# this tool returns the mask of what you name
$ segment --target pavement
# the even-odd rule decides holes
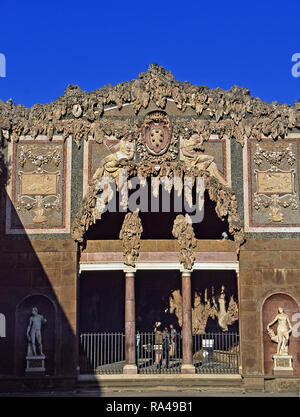
[[[248,392],[244,391],[240,392],[220,391],[162,391],[111,391],[101,392],[97,389],[85,390],[60,391],[38,392],[34,392],[0,393],[1,398],[31,397],[29,398],[40,397],[44,398],[49,397],[65,398],[76,397],[120,398],[165,398],[179,398],[214,397],[237,397],[242,398],[253,397],[260,398],[289,397],[300,398],[300,392],[266,392],[250,391]]]

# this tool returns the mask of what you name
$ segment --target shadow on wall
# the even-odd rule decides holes
[[[0,391],[7,392],[23,390],[36,391],[47,389],[53,390],[62,388],[73,387],[77,380],[78,364],[77,315],[76,307],[77,287],[77,245],[70,239],[32,239],[31,241],[21,226],[20,230],[22,234],[14,235],[5,235],[5,218],[2,214],[0,226],[0,263],[1,267],[0,282],[0,386]],[[44,374],[25,372],[28,343],[26,332],[33,306],[38,308],[38,313],[44,316],[48,321],[42,325],[42,336],[43,352],[46,357]],[[19,217],[5,190],[7,175],[3,175],[1,180],[0,207],[2,213],[6,213],[6,206],[8,201],[12,216]]]

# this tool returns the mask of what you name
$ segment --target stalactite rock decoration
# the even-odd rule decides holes
[[[62,96],[55,101],[47,104],[37,104],[29,108],[14,103],[11,99],[5,102],[0,100],[0,148],[6,146],[8,141],[17,142],[21,136],[30,136],[34,139],[44,134],[50,142],[55,135],[61,135],[65,141],[70,135],[79,148],[83,142],[91,138],[101,144],[106,136],[112,136],[121,141],[130,131],[137,148],[142,147],[141,140],[144,117],[140,115],[140,110],[147,109],[150,103],[162,113],[169,102],[174,103],[182,114],[171,118],[172,133],[169,145],[161,156],[159,162],[156,155],[146,154],[139,162],[130,160],[125,164],[129,176],[138,175],[146,177],[153,176],[182,177],[188,169],[177,160],[179,139],[186,134],[196,134],[205,142],[213,134],[223,137],[233,138],[243,146],[245,138],[255,138],[259,141],[263,135],[270,137],[274,140],[282,138],[288,134],[291,129],[300,128],[299,106],[289,106],[276,103],[269,104],[251,96],[249,90],[235,86],[227,90],[209,88],[175,80],[171,72],[156,64],[152,64],[146,72],[139,74],[138,78],[128,82],[124,82],[113,86],[109,85],[91,92],[84,92],[79,86],[69,85]],[[204,175],[205,185],[213,201],[217,203],[216,213],[222,218],[227,216],[231,233],[238,246],[244,241],[244,235],[237,212],[235,196],[205,171],[201,173],[192,167],[188,175]],[[83,205],[74,222],[72,229],[72,235],[76,241],[83,242],[85,232],[97,217],[96,198],[99,191],[93,182],[84,198]],[[122,118],[106,118],[106,111],[112,108],[122,109],[126,105],[132,105],[135,115],[122,115]],[[193,109],[195,116],[184,117],[187,108]]]
[[[169,298],[169,313],[172,314],[174,313],[176,315],[178,322],[178,324],[181,328],[182,326],[182,311],[183,313],[182,306],[182,296],[180,292],[180,290],[174,290]]]
[[[230,296],[230,299],[226,310],[224,286],[221,286],[221,293],[217,301],[218,301],[219,307],[217,304],[214,295],[214,290],[212,287],[212,297],[208,299],[207,293],[207,289],[204,290],[204,300],[202,300],[201,295],[196,292],[194,294],[194,301],[192,309],[192,330],[193,334],[205,334],[208,319],[218,320],[218,324],[224,332],[228,331],[228,326],[233,324],[238,318],[238,306],[234,299],[233,295]],[[182,296],[179,290],[173,290],[169,299],[169,306],[168,313],[177,315],[178,325],[182,328]]]
[[[136,146],[137,154],[142,146],[141,135],[144,119],[139,113],[141,109],[147,109],[151,102],[162,113],[169,102],[173,102],[182,114],[171,118],[172,134],[165,153],[162,147],[162,156],[147,154],[138,161],[129,160],[125,165],[129,176],[138,175],[146,177],[153,176],[182,177],[188,169],[177,158],[179,140],[185,134],[197,134],[204,142],[213,134],[234,139],[243,146],[245,138],[253,137],[260,141],[262,135],[270,136],[275,140],[285,136],[291,129],[300,127],[300,119],[297,115],[297,108],[276,103],[269,104],[250,96],[249,90],[235,86],[226,91],[221,89],[210,89],[204,86],[198,86],[183,82],[176,81],[171,73],[160,66],[152,64],[146,72],[139,74],[138,79],[118,84],[114,86],[109,85],[91,92],[85,92],[78,86],[69,85],[62,96],[55,101],[48,104],[37,104],[29,108],[13,103],[11,99],[6,102],[0,101],[0,141],[3,147],[9,141],[18,141],[21,136],[31,136],[34,140],[39,135],[46,135],[50,142],[54,135],[61,135],[64,140],[69,137],[80,147],[82,142],[92,138],[98,143],[102,143],[107,136],[112,136],[121,141],[130,131]],[[235,205],[234,196],[228,191],[224,191],[220,183],[204,171],[205,185],[212,200],[218,203],[217,211],[219,216],[228,218],[231,233],[239,246],[244,241],[243,233]],[[82,243],[84,233],[97,217],[95,207],[98,191],[93,183],[85,196],[82,210],[76,217],[72,230],[76,240]],[[132,105],[136,116],[123,114],[121,118],[106,118],[106,111],[113,107],[121,110],[126,105]],[[194,116],[186,117],[184,113],[188,107],[194,110]],[[191,168],[188,175],[199,175],[199,169]],[[218,200],[223,192],[222,203]]]
[[[228,326],[234,323],[238,318],[238,307],[236,303],[231,295],[228,306],[226,310],[225,292],[225,288],[223,285],[221,288],[221,292],[218,298],[218,306],[217,304],[214,295],[212,297],[212,301],[215,308],[215,314],[217,317],[219,326],[221,327],[222,331],[228,331]]]
[[[196,292],[194,295],[194,306],[192,310],[192,330],[193,334],[205,334],[206,327],[208,319],[210,318],[214,319],[216,315],[216,311],[214,306],[211,302],[207,297],[207,289],[205,289],[204,302],[202,302],[201,297],[201,293],[200,295]]]
[[[176,238],[180,249],[179,258],[180,262],[184,267],[186,269],[191,270],[195,259],[193,251],[197,244],[197,240],[196,240],[194,232],[192,223],[187,213],[185,216],[180,214],[175,218],[172,231],[173,236]]]
[[[260,141],[262,134],[270,136],[274,139],[282,138],[287,134],[289,129],[300,127],[296,107],[275,103],[266,103],[257,98],[251,97],[248,89],[235,86],[227,90],[219,89],[210,89],[205,86],[198,86],[185,82],[176,81],[171,73],[156,64],[151,64],[147,72],[139,74],[139,78],[129,82],[125,82],[112,86],[107,86],[89,93],[81,90],[79,86],[69,85],[62,96],[55,101],[48,104],[37,104],[29,108],[13,103],[11,99],[6,102],[0,101],[0,139],[16,141],[23,135],[31,135],[34,139],[40,134],[46,135],[50,141],[54,134],[62,134],[65,139],[70,135],[78,146],[90,136],[100,142],[107,132],[107,122],[102,119],[104,110],[111,106],[116,106],[119,110],[126,104],[131,103],[137,115],[142,108],[147,108],[151,101],[162,111],[166,106],[168,100],[173,101],[183,114],[189,105],[195,112],[197,117],[190,120],[189,124],[192,129],[206,140],[211,134],[218,134],[222,136],[234,137],[242,146],[245,138],[253,137]],[[203,120],[198,118],[203,114]]]
[[[212,201],[216,203],[216,214],[223,220],[227,217],[229,225],[229,231],[232,235],[237,245],[237,253],[244,240],[244,233],[241,221],[239,217],[237,201],[235,196],[231,189],[219,183],[218,179],[207,171],[200,170],[196,167],[186,167],[183,161],[179,161],[175,162],[165,161],[160,164],[158,170],[155,161],[145,159],[141,161],[128,160],[122,166],[118,165],[118,169],[123,167],[127,175],[128,182],[131,177],[136,176],[146,179],[151,177],[160,178],[164,177],[168,179],[178,178],[182,183],[186,174],[189,178],[204,177],[205,190],[208,190],[209,196]],[[73,239],[81,243],[83,242],[85,233],[91,225],[95,223],[96,219],[100,219],[101,215],[96,211],[96,199],[99,194],[99,190],[97,187],[97,182],[103,174],[104,170],[99,170],[97,175],[94,176],[93,182],[89,187],[81,208],[74,221],[72,227],[72,233]],[[169,193],[174,185],[177,192],[181,192],[178,186],[176,183],[167,185]],[[186,258],[186,264],[190,265],[192,261],[188,259],[192,256],[189,251],[183,256]],[[195,238],[192,240],[195,245]],[[182,226],[186,227],[183,222]]]
[[[123,244],[123,248],[124,252],[123,255],[125,264],[130,266],[135,267],[135,263],[139,255],[140,241],[141,235],[143,230],[141,220],[139,216],[138,211],[132,213],[127,213],[124,220],[120,233],[119,237]]]

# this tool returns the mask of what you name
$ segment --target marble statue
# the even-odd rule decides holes
[[[42,343],[41,330],[42,324],[46,323],[47,321],[42,315],[38,314],[38,310],[37,307],[33,307],[32,310],[32,314],[29,320],[28,326],[27,329],[28,347],[28,351],[27,356],[29,357],[33,356],[37,356],[37,354],[36,343],[37,343],[39,350],[40,356],[44,356],[42,348]]]
[[[288,348],[289,336],[292,330],[291,322],[288,316],[284,311],[282,307],[278,307],[278,313],[274,319],[267,326],[267,330],[270,337],[273,342],[277,343],[277,355],[288,355]],[[278,321],[277,334],[276,336],[274,332],[270,327]]]

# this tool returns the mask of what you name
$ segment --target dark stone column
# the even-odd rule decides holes
[[[135,281],[135,272],[125,272],[125,365],[123,369],[124,374],[137,374],[136,357],[136,351],[135,347],[136,343],[135,338]]]
[[[193,364],[192,339],[192,316],[191,293],[191,271],[182,271],[182,362],[181,373],[190,374],[195,373],[195,368]]]

